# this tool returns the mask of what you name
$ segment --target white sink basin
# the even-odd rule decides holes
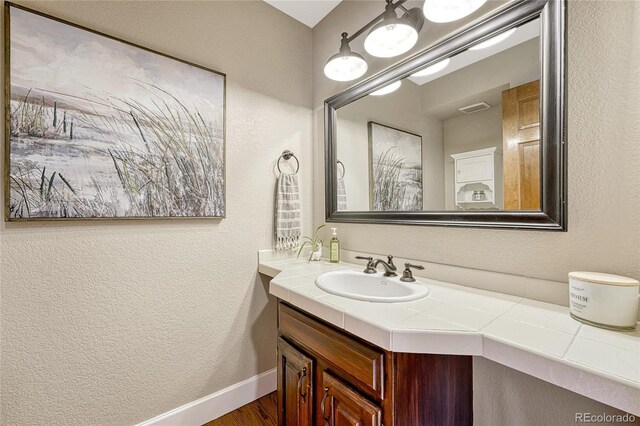
[[[365,274],[364,272],[347,270],[341,270],[324,273],[318,276],[315,281],[316,286],[325,291],[336,295],[358,300],[387,303],[412,301],[426,297],[429,292],[428,287],[423,283],[419,281],[411,282],[404,282],[400,281],[399,277],[384,277],[382,272],[374,274]]]

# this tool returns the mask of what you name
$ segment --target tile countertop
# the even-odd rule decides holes
[[[592,327],[573,320],[566,307],[514,296],[417,277],[430,288],[428,297],[416,301],[397,303],[377,303],[354,300],[330,294],[318,288],[314,283],[315,278],[323,272],[342,269],[362,270],[362,266],[345,263],[333,264],[324,261],[308,263],[304,260],[292,259],[260,261],[259,272],[271,277],[269,292],[280,299],[380,347],[393,352],[426,353],[481,356],[598,401],[636,415],[640,415],[640,332],[615,332]]]

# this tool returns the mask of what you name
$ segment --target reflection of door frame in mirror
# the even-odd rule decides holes
[[[567,231],[566,179],[565,96],[565,0],[520,0],[471,25],[433,46],[357,84],[325,101],[325,209],[327,222],[364,223],[509,228],[558,230]],[[336,110],[351,103],[392,82],[409,76],[417,70],[463,51],[470,46],[490,38],[496,34],[518,26],[539,17],[541,20],[540,45],[541,73],[540,114],[541,120],[541,159],[540,186],[542,194],[540,211],[426,211],[418,212],[338,211],[336,187],[337,177],[336,156],[337,152],[336,123]]]

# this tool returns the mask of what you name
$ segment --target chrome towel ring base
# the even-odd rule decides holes
[[[277,168],[280,173],[282,173],[282,171],[280,167],[280,160],[284,159],[286,161],[291,159],[291,158],[295,159],[296,163],[296,169],[294,173],[295,174],[297,174],[299,170],[300,166],[299,162],[297,158],[293,152],[289,150],[285,150],[278,159],[277,164]]]

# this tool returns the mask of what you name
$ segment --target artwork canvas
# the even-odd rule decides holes
[[[368,122],[369,144],[370,196],[371,211],[419,211],[423,209],[422,204],[422,137],[418,135],[373,122]]]
[[[6,53],[5,76],[7,119],[5,133],[7,142],[5,163],[7,220],[41,219],[220,217],[225,216],[225,75],[18,6],[5,4]]]

